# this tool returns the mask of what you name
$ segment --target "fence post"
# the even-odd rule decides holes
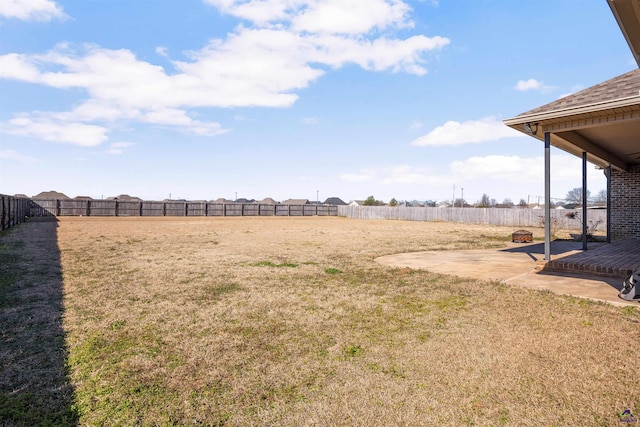
[[[5,196],[0,196],[1,202],[0,215],[1,213],[0,220],[0,230],[4,230],[5,228]]]

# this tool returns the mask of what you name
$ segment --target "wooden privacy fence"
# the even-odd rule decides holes
[[[436,221],[503,226],[526,227],[540,227],[544,225],[544,209],[503,208],[446,208],[390,206],[338,206],[338,215],[354,219],[387,219],[421,221]],[[558,229],[582,229],[582,210],[575,210],[551,209],[551,227]],[[598,229],[603,231],[606,227],[607,213],[605,209],[587,210],[587,224],[599,224]],[[567,217],[568,213],[576,214],[574,218]]]
[[[370,206],[343,206],[310,204],[302,205],[220,203],[212,202],[168,201],[160,202],[150,201],[87,200],[35,199],[21,198],[12,196],[0,195],[0,229],[4,230],[22,222],[28,217],[65,216],[341,216],[354,219],[388,219],[418,221],[435,221],[519,227],[535,227],[543,225],[544,210],[540,209],[500,208],[445,208]],[[582,210],[551,210],[553,228],[560,229],[580,229],[582,225]],[[607,215],[606,210],[587,210],[587,224],[599,224],[598,229],[603,230],[606,226]],[[573,218],[568,217],[567,213],[578,214]]]
[[[0,195],[0,230],[5,230],[23,222],[29,214],[31,201],[29,199],[3,195]]]
[[[178,201],[165,201],[161,202],[151,201],[88,200],[40,199],[32,199],[30,205],[29,216],[34,217],[49,216],[53,215],[58,216],[337,216],[337,205],[326,205],[308,204],[304,205],[254,204]]]

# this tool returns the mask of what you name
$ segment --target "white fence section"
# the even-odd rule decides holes
[[[417,221],[450,222],[503,226],[524,227],[540,227],[544,225],[544,209],[503,208],[446,208],[390,206],[338,206],[338,215],[354,219],[383,219]],[[582,229],[582,210],[562,210],[551,209],[551,216],[552,226],[558,229]],[[587,214],[587,224],[599,223],[598,229],[602,230],[606,228],[606,220],[607,214],[605,209],[588,209]],[[573,219],[567,214],[574,214]]]

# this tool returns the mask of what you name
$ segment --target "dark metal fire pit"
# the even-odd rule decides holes
[[[518,243],[529,243],[533,241],[533,237],[532,232],[530,232],[526,230],[519,230],[512,233],[512,241]]]

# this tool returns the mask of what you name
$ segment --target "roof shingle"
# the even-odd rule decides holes
[[[572,108],[579,107],[636,96],[640,96],[640,69],[634,69],[634,70],[581,91],[567,96],[529,111],[516,116],[515,118],[540,113],[547,113]]]

